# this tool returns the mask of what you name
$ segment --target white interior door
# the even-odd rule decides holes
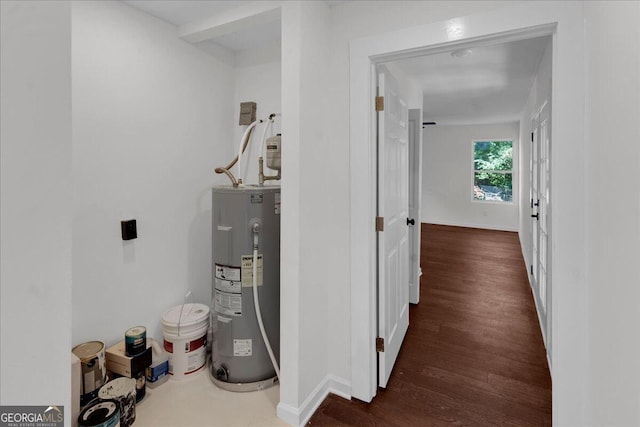
[[[409,265],[408,224],[408,128],[407,105],[397,82],[385,66],[379,66],[378,71],[378,94],[383,97],[384,108],[378,114],[378,214],[383,229],[378,231],[378,319],[378,362],[379,368],[378,385],[385,388],[408,327],[409,305]]]
[[[420,277],[422,273],[420,266],[420,252],[421,230],[420,219],[421,197],[421,180],[422,146],[421,142],[422,138],[422,113],[421,109],[410,109],[408,112],[409,123],[408,132],[409,152],[408,165],[408,186],[409,192],[408,196],[409,216],[410,221],[408,230],[409,234],[409,302],[413,304],[419,303],[420,293]]]
[[[532,122],[531,183],[531,213],[532,225],[531,229],[532,255],[531,276],[535,295],[541,318],[541,325],[548,353],[550,353],[551,344],[550,339],[551,314],[550,306],[551,302],[550,291],[550,255],[549,251],[550,245],[550,189],[550,137],[551,133],[550,124],[549,104],[545,102]]]

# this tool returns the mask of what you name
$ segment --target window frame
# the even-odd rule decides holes
[[[471,142],[471,186],[470,197],[472,202],[477,203],[503,205],[512,205],[515,203],[516,195],[516,160],[517,162],[515,138],[509,137],[507,138],[483,138],[473,139]],[[479,142],[504,142],[506,141],[511,142],[512,150],[512,165],[510,170],[479,170],[475,169],[475,144]],[[510,201],[494,200],[482,200],[474,198],[475,176],[476,172],[498,173],[505,174],[511,173],[512,189],[512,197]]]

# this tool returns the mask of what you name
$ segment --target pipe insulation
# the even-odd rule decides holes
[[[242,184],[242,156],[244,149],[244,141],[246,140],[248,144],[248,139],[252,130],[258,123],[263,120],[256,120],[249,125],[245,131],[241,140],[238,151],[238,182]]]

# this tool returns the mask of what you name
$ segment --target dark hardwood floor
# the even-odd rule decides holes
[[[421,266],[422,273],[420,304],[411,307],[409,328],[387,388],[380,389],[371,404],[355,400],[349,401],[330,394],[307,424],[313,426],[432,426],[446,425],[469,426],[551,426],[551,382],[545,352],[517,233],[422,224]]]

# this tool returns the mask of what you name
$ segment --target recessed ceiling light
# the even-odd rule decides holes
[[[458,49],[460,50],[455,50],[450,53],[451,56],[454,57],[459,58],[463,58],[471,55],[472,54],[472,50],[470,49]]]

